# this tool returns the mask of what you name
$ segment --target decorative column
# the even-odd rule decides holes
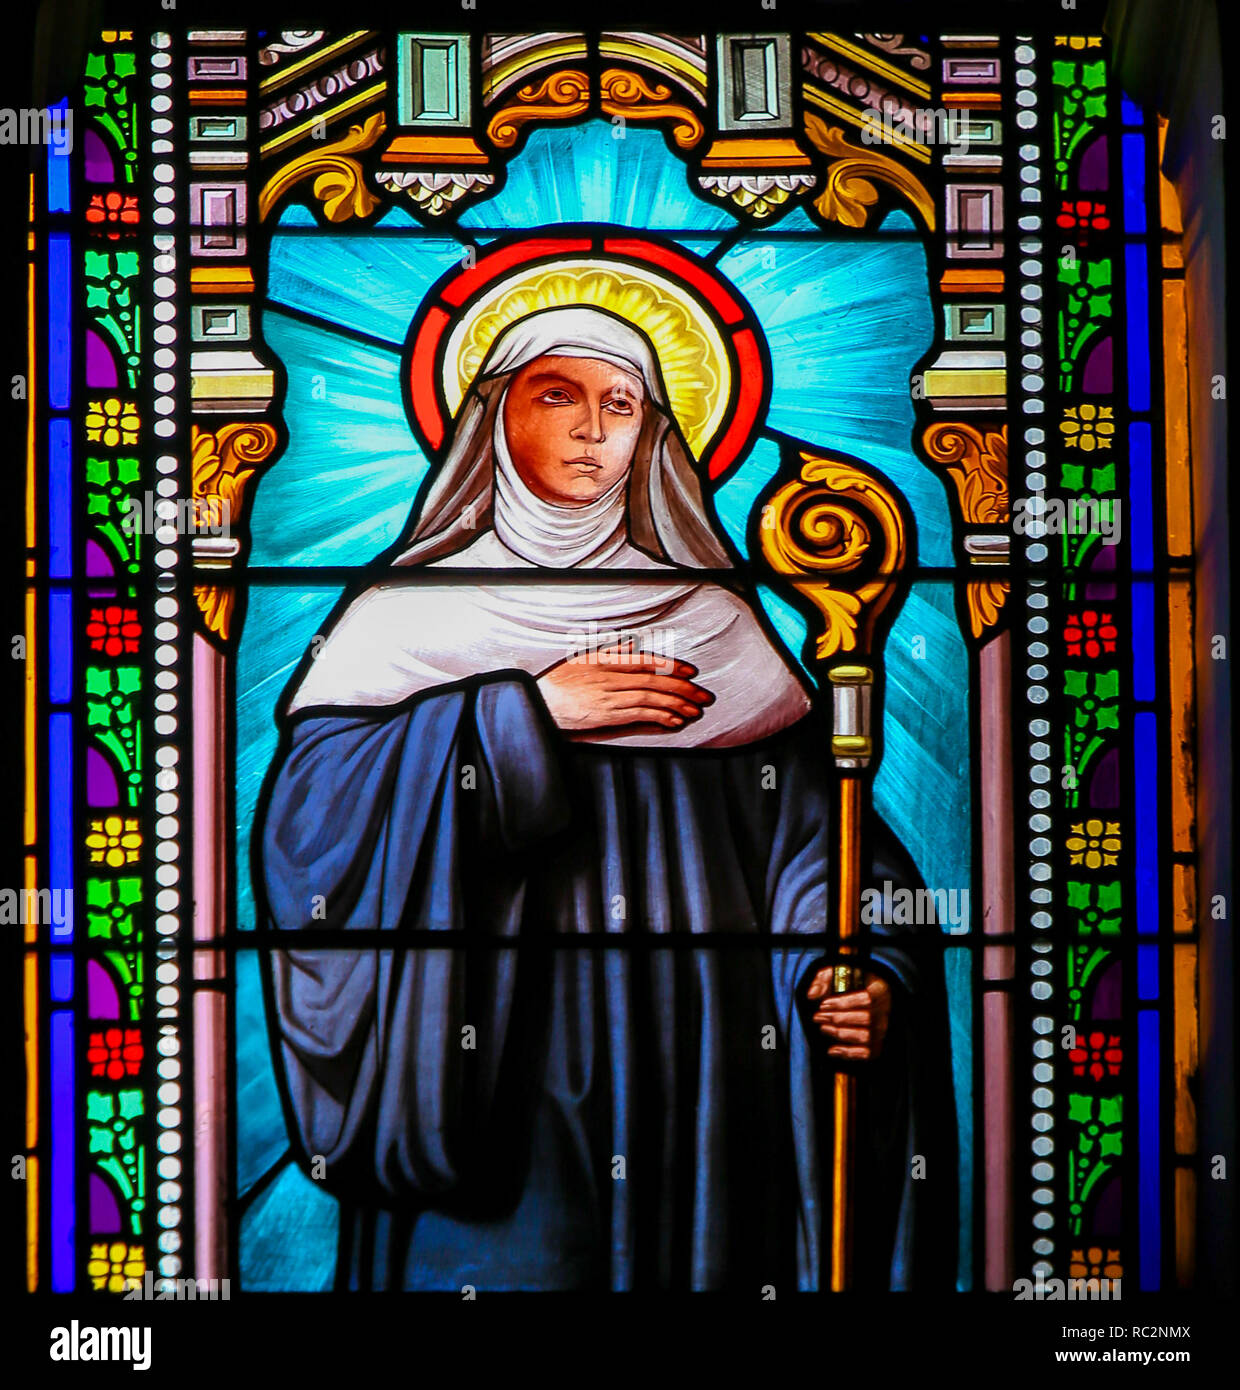
[[[1001,52],[999,37],[991,35],[942,36],[931,76],[934,107],[946,114],[946,140],[936,142],[934,156],[942,182],[943,220],[942,262],[935,271],[942,321],[939,340],[917,378],[922,409],[931,416],[919,440],[925,460],[946,474],[955,523],[954,550],[958,565],[978,575],[957,587],[960,625],[975,654],[974,678],[978,692],[976,741],[981,828],[979,849],[982,935],[996,941],[983,946],[975,979],[981,993],[980,1150],[983,1178],[984,1288],[997,1291],[1010,1290],[1013,1279],[1014,986],[1015,868],[1012,836],[1011,637],[1004,629],[1011,585],[1006,571],[1010,556],[1008,463],[1009,345],[1016,335],[1004,300],[1011,274],[1013,229],[1005,182],[1011,171],[1004,123],[1024,124],[1009,95],[1020,60]],[[1036,381],[1041,359],[1026,358],[1024,381]],[[1022,77],[1016,75],[1016,105],[1024,111]],[[1029,217],[1022,208],[1021,230]]]
[[[279,438],[275,426],[257,418],[271,407],[275,386],[274,371],[257,355],[251,211],[253,205],[254,69],[263,66],[267,49],[256,60],[245,30],[190,30],[183,51],[188,106],[189,224],[187,231],[192,424],[182,448],[187,455],[184,480],[192,494],[194,523],[191,547],[197,626],[192,638],[194,885],[193,959],[195,1226],[194,1273],[199,1280],[229,1277],[231,1232],[226,1229],[228,1174],[228,953],[210,947],[226,936],[231,893],[227,811],[233,755],[227,740],[233,681],[227,650],[236,636],[236,572],[245,561],[245,509],[253,474],[272,454]]]

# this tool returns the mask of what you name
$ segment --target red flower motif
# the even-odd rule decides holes
[[[111,605],[104,609],[92,609],[86,628],[86,635],[93,650],[101,651],[110,656],[137,652],[141,628],[136,610]]]
[[[1064,200],[1056,220],[1057,224],[1061,229],[1068,230],[1076,229],[1079,233],[1078,242],[1082,245],[1091,230],[1102,231],[1109,228],[1110,220],[1106,213],[1106,204],[1086,200],[1068,201]]]
[[[91,1067],[92,1076],[105,1076],[112,1080],[118,1080],[127,1075],[132,1076],[138,1073],[143,1056],[140,1030],[112,1028],[105,1031],[91,1034],[86,1055]]]
[[[105,194],[94,193],[85,212],[86,221],[94,226],[106,223],[116,228],[117,224],[128,226],[137,224],[140,219],[137,196],[123,195],[115,190]],[[116,240],[120,235],[119,230],[110,230],[107,239]]]
[[[1115,653],[1118,631],[1110,613],[1099,613],[1093,610],[1086,610],[1078,615],[1070,615],[1066,622],[1063,635],[1069,655],[1096,658],[1104,652]]]
[[[1096,1031],[1089,1034],[1088,1038],[1069,1053],[1075,1076],[1084,1077],[1087,1073],[1095,1083],[1107,1075],[1115,1077],[1120,1074],[1123,1056],[1120,1037]]]

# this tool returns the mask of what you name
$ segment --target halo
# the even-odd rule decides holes
[[[670,408],[690,452],[700,465],[705,479],[717,485],[744,454],[765,408],[768,386],[766,359],[756,319],[727,279],[696,256],[665,241],[596,223],[561,228],[554,234],[505,238],[487,247],[473,262],[444,276],[428,296],[408,336],[405,376],[410,423],[432,456],[441,448],[449,427],[496,337],[514,322],[542,310],[577,306],[597,308],[629,323],[647,336],[657,357]]]
[[[658,359],[671,410],[694,457],[699,457],[721,423],[731,394],[732,372],[723,336],[702,305],[675,282],[646,267],[593,258],[574,258],[553,264],[527,267],[501,280],[467,309],[447,339],[441,370],[445,402],[454,416],[496,337],[510,325],[540,310],[581,306],[603,309],[637,327],[650,341]]]

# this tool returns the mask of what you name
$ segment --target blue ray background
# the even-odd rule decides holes
[[[617,141],[608,123],[538,130],[511,165],[503,190],[459,219],[472,238],[552,222],[594,221],[664,230],[695,254],[711,258],[756,312],[770,348],[773,380],[767,428],[821,448],[845,451],[883,470],[904,494],[914,515],[921,564],[951,565],[950,522],[943,486],[912,453],[913,413],[907,378],[934,336],[924,251],[904,213],[889,215],[878,237],[823,239],[800,208],[765,233],[741,233],[725,205],[697,198],[659,131],[631,128]],[[404,416],[399,371],[400,349],[428,287],[461,259],[460,242],[425,230],[397,206],[373,230],[344,235],[316,230],[309,212],[292,206],[273,235],[262,333],[287,370],[288,449],[260,482],[252,510],[252,565],[361,564],[397,539],[427,465]],[[928,886],[969,889],[971,837],[968,665],[949,584],[926,579],[913,585],[888,640],[884,759],[873,783],[876,807],[907,845]],[[241,1274],[250,1289],[330,1288],[335,1254],[336,1206],[311,1180],[286,1165],[267,1186],[255,1186],[281,1162],[288,1143],[272,1071],[256,961],[245,951],[237,956],[238,1192],[257,1192],[242,1222]],[[237,656],[237,886],[239,926],[253,927],[249,842],[258,791],[275,747],[274,704],[340,593],[307,579],[305,586],[252,584]],[[970,1285],[973,1173],[971,988],[967,950],[946,952],[960,1147],[959,1287]],[[742,551],[751,506],[779,466],[778,444],[765,435],[715,496],[720,521]],[[761,597],[776,630],[798,658],[806,642],[805,622],[780,596],[766,589]]]

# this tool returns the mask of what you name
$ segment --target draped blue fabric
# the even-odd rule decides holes
[[[615,750],[567,741],[551,723],[533,680],[521,672],[498,672],[379,710],[308,710],[287,728],[260,809],[256,845],[264,924],[286,932],[338,927],[342,941],[271,950],[265,966],[273,1045],[295,1151],[341,1202],[340,1287],[435,1289],[815,1289],[823,1286],[830,1222],[830,1085],[833,1063],[809,1023],[804,987],[824,956],[832,818],[826,734],[813,716],[763,743],[719,751]],[[864,1287],[953,1286],[956,1173],[941,954],[909,928],[875,927],[869,962],[893,983],[893,1022],[882,1058],[858,1066],[857,1278]],[[903,850],[875,823],[872,878],[907,885],[915,879]],[[444,944],[404,941],[410,930],[442,934]]]

